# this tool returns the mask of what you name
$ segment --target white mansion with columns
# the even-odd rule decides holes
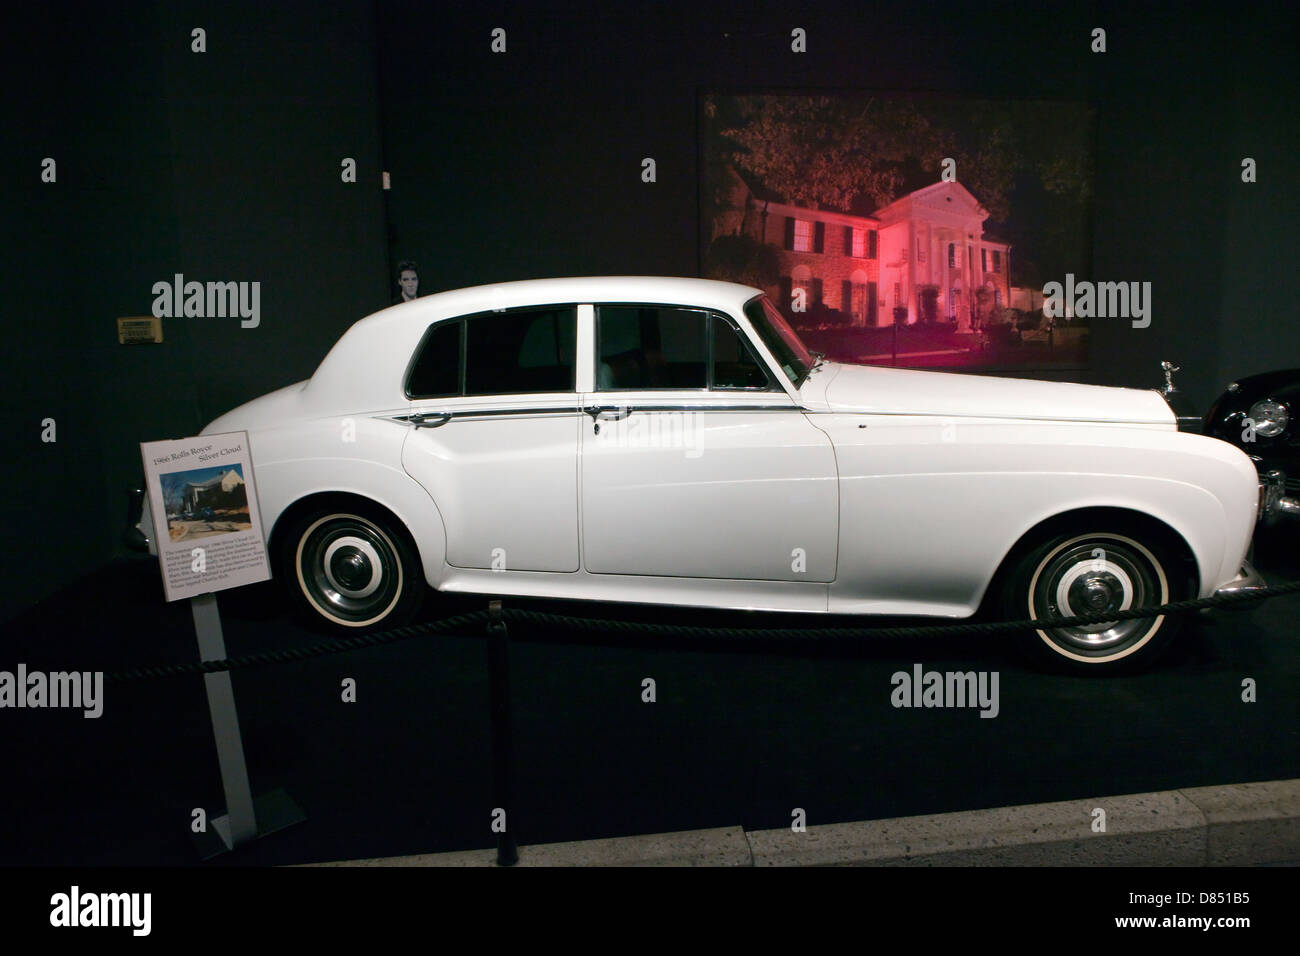
[[[781,274],[779,286],[768,290],[789,312],[794,290],[803,288],[809,308],[819,305],[849,314],[854,325],[885,326],[893,324],[895,307],[906,308],[907,322],[955,322],[959,332],[979,327],[994,309],[1010,305],[1009,245],[984,235],[983,224],[989,214],[961,183],[942,181],[910,193],[865,217],[785,203],[775,198],[760,198],[738,173],[731,171],[730,209],[715,219],[713,235],[745,233],[777,248]]]
[[[902,303],[908,307],[910,323],[924,318],[921,312],[926,294],[936,295],[936,310],[939,317],[957,321],[959,331],[969,331],[974,316],[1009,304],[1009,245],[983,236],[983,222],[989,215],[963,186],[956,182],[940,182],[904,196],[873,214],[880,223],[880,280],[891,305]]]

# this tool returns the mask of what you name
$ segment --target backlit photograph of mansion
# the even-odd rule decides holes
[[[779,283],[766,289],[788,315],[806,311],[808,325],[819,319],[865,328],[887,327],[899,320],[905,325],[945,323],[961,334],[977,331],[1008,306],[1024,307],[1029,295],[1009,287],[1009,245],[983,232],[988,213],[959,181],[942,181],[906,194],[866,217],[786,202],[749,182],[733,168],[727,168],[729,201],[713,222],[713,239],[728,235],[749,237],[775,249]]]

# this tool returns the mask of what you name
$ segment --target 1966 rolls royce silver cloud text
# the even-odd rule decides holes
[[[356,630],[387,628],[411,619],[429,586],[440,591],[828,613],[968,617],[985,605],[1012,619],[1106,612],[1261,585],[1245,560],[1261,504],[1258,473],[1243,451],[1213,438],[1183,432],[1160,392],[838,364],[809,352],[762,291],[725,282],[659,277],[537,279],[445,292],[385,309],[352,325],[309,378],[242,405],[209,424],[204,433],[248,431],[268,544],[282,580],[309,614],[335,627]],[[1026,648],[1065,668],[1104,673],[1147,663],[1174,635],[1173,616],[1026,632]]]

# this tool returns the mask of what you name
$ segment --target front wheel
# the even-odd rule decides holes
[[[377,508],[351,506],[318,510],[297,520],[286,537],[280,561],[284,580],[311,617],[333,629],[355,633],[381,630],[410,622],[418,610],[426,588],[416,550],[404,528]]]
[[[1108,531],[1086,533],[1058,534],[1023,555],[1009,576],[1003,598],[1003,609],[1009,619],[1019,620],[1094,614],[1167,604],[1185,597],[1184,578],[1168,548],[1151,538]],[[1177,616],[1158,616],[1029,631],[1021,637],[1021,646],[1032,658],[1054,669],[1097,674],[1128,672],[1148,667],[1168,647],[1180,622]]]

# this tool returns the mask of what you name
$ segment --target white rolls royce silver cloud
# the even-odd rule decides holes
[[[248,431],[267,543],[281,578],[311,617],[354,633],[409,622],[428,590],[794,612],[966,618],[983,609],[1014,620],[1102,613],[1262,586],[1246,558],[1262,502],[1257,472],[1244,452],[1223,441],[1185,432],[1161,392],[841,364],[810,352],[761,290],[726,282],[664,277],[593,277],[523,281],[444,292],[382,310],[353,324],[309,378],[249,402],[212,421],[203,433]],[[1025,631],[1026,649],[1069,670],[1108,673],[1148,663],[1174,636],[1176,615]]]

